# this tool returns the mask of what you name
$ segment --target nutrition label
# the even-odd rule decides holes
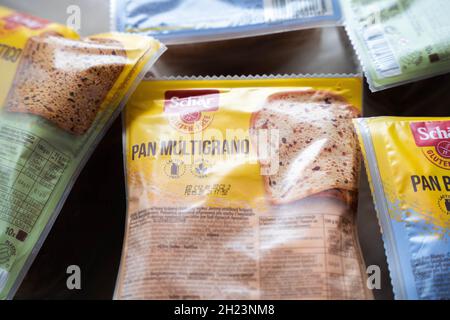
[[[0,128],[0,219],[17,227],[16,239],[24,241],[27,235],[32,229],[35,224],[60,178],[69,162],[69,157],[57,150],[45,140],[29,133],[12,127],[4,126]]]
[[[265,294],[264,299],[294,299],[300,297],[311,299],[359,299],[366,298],[362,273],[355,242],[353,236],[353,224],[349,215],[345,214],[307,213],[298,214],[294,212],[277,216],[260,217],[260,242],[265,258],[260,264],[262,289]],[[273,239],[281,239],[285,238],[289,239],[288,245],[279,245],[273,249]],[[283,270],[282,274],[278,270]]]
[[[353,216],[346,208],[333,199],[318,198],[258,215],[250,208],[216,207],[154,207],[130,213],[128,241],[125,245],[127,252],[127,262],[122,271],[123,282],[118,291],[119,298],[156,299],[261,299],[265,300],[294,299],[366,299],[371,297],[366,289],[362,258],[359,254],[355,237]]]

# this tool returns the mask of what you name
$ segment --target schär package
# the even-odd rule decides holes
[[[124,134],[128,211],[126,233],[115,298],[120,299],[368,299],[373,296],[366,286],[366,275],[356,232],[356,207],[360,162],[359,148],[351,120],[361,113],[362,79],[357,76],[336,75],[286,78],[269,77],[156,80],[142,81],[125,109]]]
[[[127,98],[148,69],[156,60],[165,48],[157,41],[147,37],[118,33],[97,35],[82,39],[71,29],[52,22],[0,7],[0,231],[0,299],[12,298],[51,228],[78,174],[107,129],[120,112]]]
[[[378,118],[360,119],[355,121],[367,168],[374,200],[382,230],[394,292],[397,299],[450,299],[450,147],[450,118],[407,118],[382,117]]]

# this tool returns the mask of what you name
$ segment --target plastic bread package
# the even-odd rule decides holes
[[[141,82],[124,111],[124,159],[126,164],[127,206],[126,232],[119,275],[116,286],[115,299],[372,299],[372,294],[366,287],[366,273],[357,238],[355,221],[360,163],[360,151],[351,120],[360,115],[362,100],[362,79],[357,76],[330,75],[303,77],[251,77],[173,78],[169,80],[149,80]]]
[[[165,49],[157,40],[136,35],[120,34],[103,34],[81,39],[74,31],[58,24],[0,7],[0,69],[2,73],[0,84],[0,292],[0,299],[12,298],[53,224],[78,174],[106,130],[119,113],[128,97],[148,69]]]
[[[145,34],[152,36],[168,44],[190,43],[235,38],[324,26],[335,26],[341,24],[341,8],[338,0],[300,0],[296,1],[260,0],[235,1],[231,0],[193,0],[171,1],[145,0],[111,0],[111,24],[112,30]]]
[[[371,90],[377,91],[450,72],[450,2],[446,0],[350,0],[341,2],[343,7],[346,28],[355,49],[360,59]]]
[[[376,208],[382,230],[392,283],[396,299],[422,299],[441,300],[450,299],[450,118],[407,118],[381,117],[379,118],[359,119],[355,121],[363,152]]]

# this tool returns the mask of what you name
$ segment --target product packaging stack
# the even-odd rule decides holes
[[[125,187],[107,196],[123,204],[120,214],[123,242],[115,256],[114,280],[108,282],[112,299],[177,300],[366,300],[380,297],[377,276],[384,277],[393,298],[403,300],[445,300],[450,298],[450,104],[439,118],[432,111],[433,95],[448,89],[443,75],[450,72],[450,2],[446,0],[319,0],[261,1],[188,0],[170,1],[141,0],[112,0],[107,3],[110,20],[103,33],[84,37],[68,26],[0,5],[0,256],[0,299],[11,299],[27,285],[36,293],[45,283],[33,282],[33,268],[59,258],[44,248],[47,236],[63,247],[62,232],[52,233],[52,226],[67,218],[65,201],[82,189],[102,190],[106,177],[99,176],[77,187],[76,181],[92,154],[101,153],[102,167],[114,163],[112,172]],[[116,231],[109,223],[107,202],[84,216],[93,220],[104,211],[101,230],[92,233],[84,244],[92,247]],[[122,132],[123,148],[96,149],[114,122]],[[379,241],[386,269],[373,264],[371,244]],[[414,89],[440,76],[444,80],[419,94]],[[83,203],[93,200],[78,196],[78,202],[70,206],[82,216]],[[391,110],[385,96],[402,106]],[[370,117],[375,100],[378,117]],[[429,100],[411,99],[411,95],[425,96]],[[407,91],[408,104],[398,93]],[[109,162],[116,157],[123,158],[123,163]],[[328,57],[329,64],[320,62],[320,57]],[[95,268],[85,273],[103,273]],[[378,229],[378,235],[364,231]]]

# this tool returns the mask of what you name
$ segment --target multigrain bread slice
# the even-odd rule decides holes
[[[269,97],[265,106],[253,115],[251,124],[253,135],[258,134],[258,129],[279,130],[279,141],[274,145],[272,141],[267,141],[268,146],[272,143],[271,148],[277,151],[278,155],[272,152],[270,158],[270,163],[260,164],[274,174],[264,176],[265,189],[272,203],[277,204],[283,204],[298,200],[330,189],[356,190],[358,181],[359,157],[357,138],[354,132],[351,119],[359,116],[358,110],[347,102],[343,97],[327,91],[319,90],[306,90],[300,91],[285,92],[274,94]]]
[[[120,42],[107,39],[94,39],[76,40],[68,39],[50,34],[31,37],[25,47],[11,88],[6,101],[5,109],[11,112],[29,113],[38,115],[52,122],[61,128],[73,134],[81,135],[85,133],[91,126],[104,100],[123,70],[127,60],[126,53]]]

